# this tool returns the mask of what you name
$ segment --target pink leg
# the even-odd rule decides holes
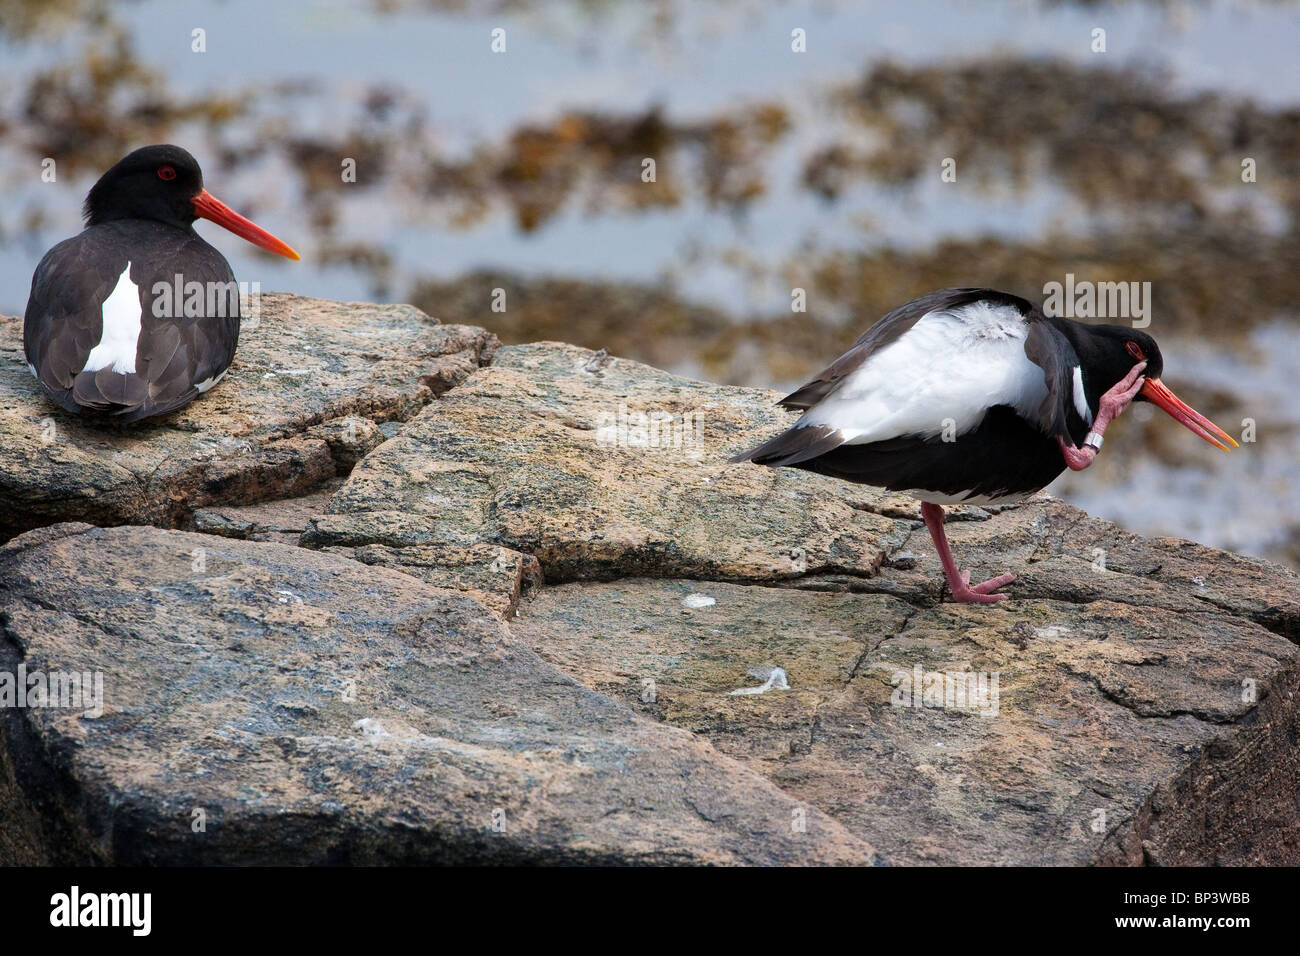
[[[1006,599],[1009,595],[992,592],[1014,580],[1015,576],[1009,573],[1003,574],[975,585],[969,585],[969,572],[959,572],[948,544],[944,527],[944,510],[938,505],[922,502],[921,512],[940,558],[954,601],[968,603],[993,603]]]

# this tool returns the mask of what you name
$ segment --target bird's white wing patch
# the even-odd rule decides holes
[[[1086,424],[1091,425],[1094,419],[1094,414],[1088,403],[1083,383],[1081,366],[1076,365],[1073,369],[1073,399],[1076,410]]]
[[[229,369],[227,368],[218,374],[194,385],[197,391],[203,393],[210,389],[219,383]]]
[[[137,347],[142,325],[141,305],[138,286],[130,280],[131,264],[129,260],[113,291],[102,304],[102,330],[100,342],[90,351],[82,371],[97,372],[111,365],[113,371],[122,374],[134,373]]]
[[[1023,502],[1037,492],[1031,490],[1020,493],[1006,494],[977,495],[970,491],[958,492],[954,494],[945,494],[923,489],[909,489],[900,493],[925,502],[941,505],[955,505],[959,504],[974,505],[998,505]]]
[[[907,435],[936,436],[949,430],[955,437],[977,427],[992,406],[1007,404],[1029,418],[1048,394],[1043,369],[1031,361],[1023,351],[1029,326],[1015,307],[981,301],[954,309],[929,312],[897,340],[870,356],[841,386],[804,414],[799,426],[824,425],[840,429],[846,444],[864,444]]]

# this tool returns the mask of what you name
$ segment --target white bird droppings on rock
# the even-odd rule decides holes
[[[746,672],[751,676],[766,680],[761,686],[743,688],[731,691],[730,696],[763,694],[770,690],[790,690],[785,669],[778,667],[773,668],[751,668]]]
[[[1035,637],[1042,639],[1052,639],[1060,637],[1070,632],[1070,628],[1064,625],[1051,625],[1049,626],[1035,629]]]
[[[391,735],[377,718],[363,718],[353,723],[353,728],[362,730],[365,735],[379,737],[386,737]]]

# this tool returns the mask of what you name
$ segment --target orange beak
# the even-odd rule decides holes
[[[246,218],[236,213],[204,189],[193,200],[194,209],[197,216],[214,222],[235,234],[258,246],[290,259],[300,260],[299,254],[284,242]]]
[[[1143,396],[1151,401],[1176,420],[1203,439],[1221,449],[1227,451],[1231,450],[1228,446],[1239,447],[1237,442],[1215,424],[1182,401],[1166,386],[1157,379],[1147,378],[1141,391]]]

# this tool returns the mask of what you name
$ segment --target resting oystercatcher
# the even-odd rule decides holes
[[[1152,402],[1208,442],[1227,451],[1238,443],[1179,399],[1160,380],[1164,362],[1155,340],[1143,332],[1123,326],[1091,325],[1047,315],[1024,298],[988,289],[946,289],[927,294],[890,312],[859,337],[852,347],[819,375],[778,404],[804,413],[793,427],[731,461],[800,468],[855,482],[906,493],[918,498],[955,601],[992,603],[1009,596],[995,591],[1015,579],[1008,573],[974,585],[956,567],[944,532],[944,504],[994,504],[1021,501],[1046,486],[1065,469],[1087,469],[1101,449],[1106,428],[1134,399]]]
[[[293,260],[300,258],[292,248],[221,203],[204,188],[200,166],[186,150],[168,144],[137,149],[108,170],[90,190],[84,206],[85,230],[48,251],[35,270],[24,322],[24,348],[29,366],[47,394],[67,411],[103,415],[124,423],[176,410],[216,384],[228,369],[235,351],[240,325],[238,288],[228,261],[192,229],[196,218],[206,218],[257,245]]]

